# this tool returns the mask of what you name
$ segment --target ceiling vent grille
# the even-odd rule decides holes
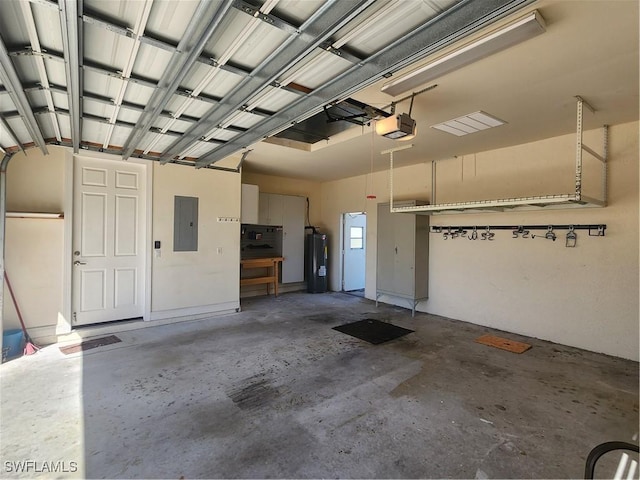
[[[508,122],[506,122],[482,111],[478,111],[448,121],[433,125],[430,127],[458,136],[462,136],[502,125]]]

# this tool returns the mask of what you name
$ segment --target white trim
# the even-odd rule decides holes
[[[216,315],[232,313],[239,311],[240,307],[239,301],[233,301],[231,302],[224,302],[217,304],[183,308],[151,312],[151,316],[150,320],[153,321],[168,319],[176,319],[177,321],[194,320],[207,317],[212,315]]]
[[[56,325],[46,325],[48,326],[29,327],[28,332],[30,336],[34,343],[38,345],[42,344],[43,345],[51,344],[56,342],[59,334],[61,333],[57,331]]]
[[[146,214],[145,251],[145,285],[144,302],[143,321],[151,321],[152,291],[153,250],[152,246],[153,240],[153,181],[155,162],[147,162],[147,168],[145,169],[146,181],[146,206],[145,210]]]
[[[78,154],[73,154],[72,150],[67,148],[65,153],[64,220],[65,224],[63,262],[64,260],[63,277],[63,319],[59,319],[56,334],[66,334],[72,331],[71,317],[72,313],[72,271],[73,229],[74,159],[78,157],[93,160],[132,163],[143,166],[147,191],[144,198],[146,219],[143,231],[143,250],[141,254],[143,258],[144,281],[143,308],[143,320],[147,321],[151,319],[151,307],[152,251],[150,238],[152,233],[152,199],[153,171],[153,162],[146,160],[132,158],[125,160],[115,155],[85,150],[81,150]]]
[[[73,151],[68,148],[65,151],[64,180],[64,228],[63,245],[64,250],[62,254],[63,260],[62,315],[59,315],[58,322],[55,331],[56,334],[66,333],[71,331],[72,299],[72,271],[73,229],[73,182],[74,158]]]

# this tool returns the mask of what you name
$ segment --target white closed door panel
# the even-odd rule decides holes
[[[145,239],[144,221],[145,203],[145,168],[141,165],[116,161],[76,158],[74,168],[74,186],[72,304],[73,310],[72,322],[75,326],[140,317],[144,314],[144,260],[143,247]]]
[[[343,290],[348,291],[359,290],[365,288],[365,273],[366,229],[366,215],[357,213],[348,213],[343,215],[343,231],[344,235],[343,242]]]

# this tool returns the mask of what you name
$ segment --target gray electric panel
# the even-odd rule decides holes
[[[174,201],[174,251],[197,251],[198,247],[198,197],[175,196]]]
[[[418,301],[428,299],[429,216],[406,213],[391,213],[389,203],[378,204],[377,237],[376,300],[383,295],[402,298],[410,301],[413,314]],[[396,202],[395,206],[410,206],[421,204],[416,201],[406,201],[400,205]]]

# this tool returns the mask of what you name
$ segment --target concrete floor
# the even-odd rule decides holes
[[[638,363],[510,334],[509,338],[533,344],[533,348],[520,355],[477,344],[473,340],[484,333],[502,334],[479,326],[420,313],[411,319],[410,311],[343,294],[292,294],[243,300],[240,314],[118,333],[123,342],[66,356],[54,344],[33,356],[13,360],[0,367],[2,477],[229,478],[581,478],[587,453],[594,445],[611,440],[631,441],[638,430]],[[417,331],[377,347],[330,329],[334,326],[366,318],[378,318]],[[73,473],[10,472],[23,460],[35,461],[37,471],[57,466]]]

